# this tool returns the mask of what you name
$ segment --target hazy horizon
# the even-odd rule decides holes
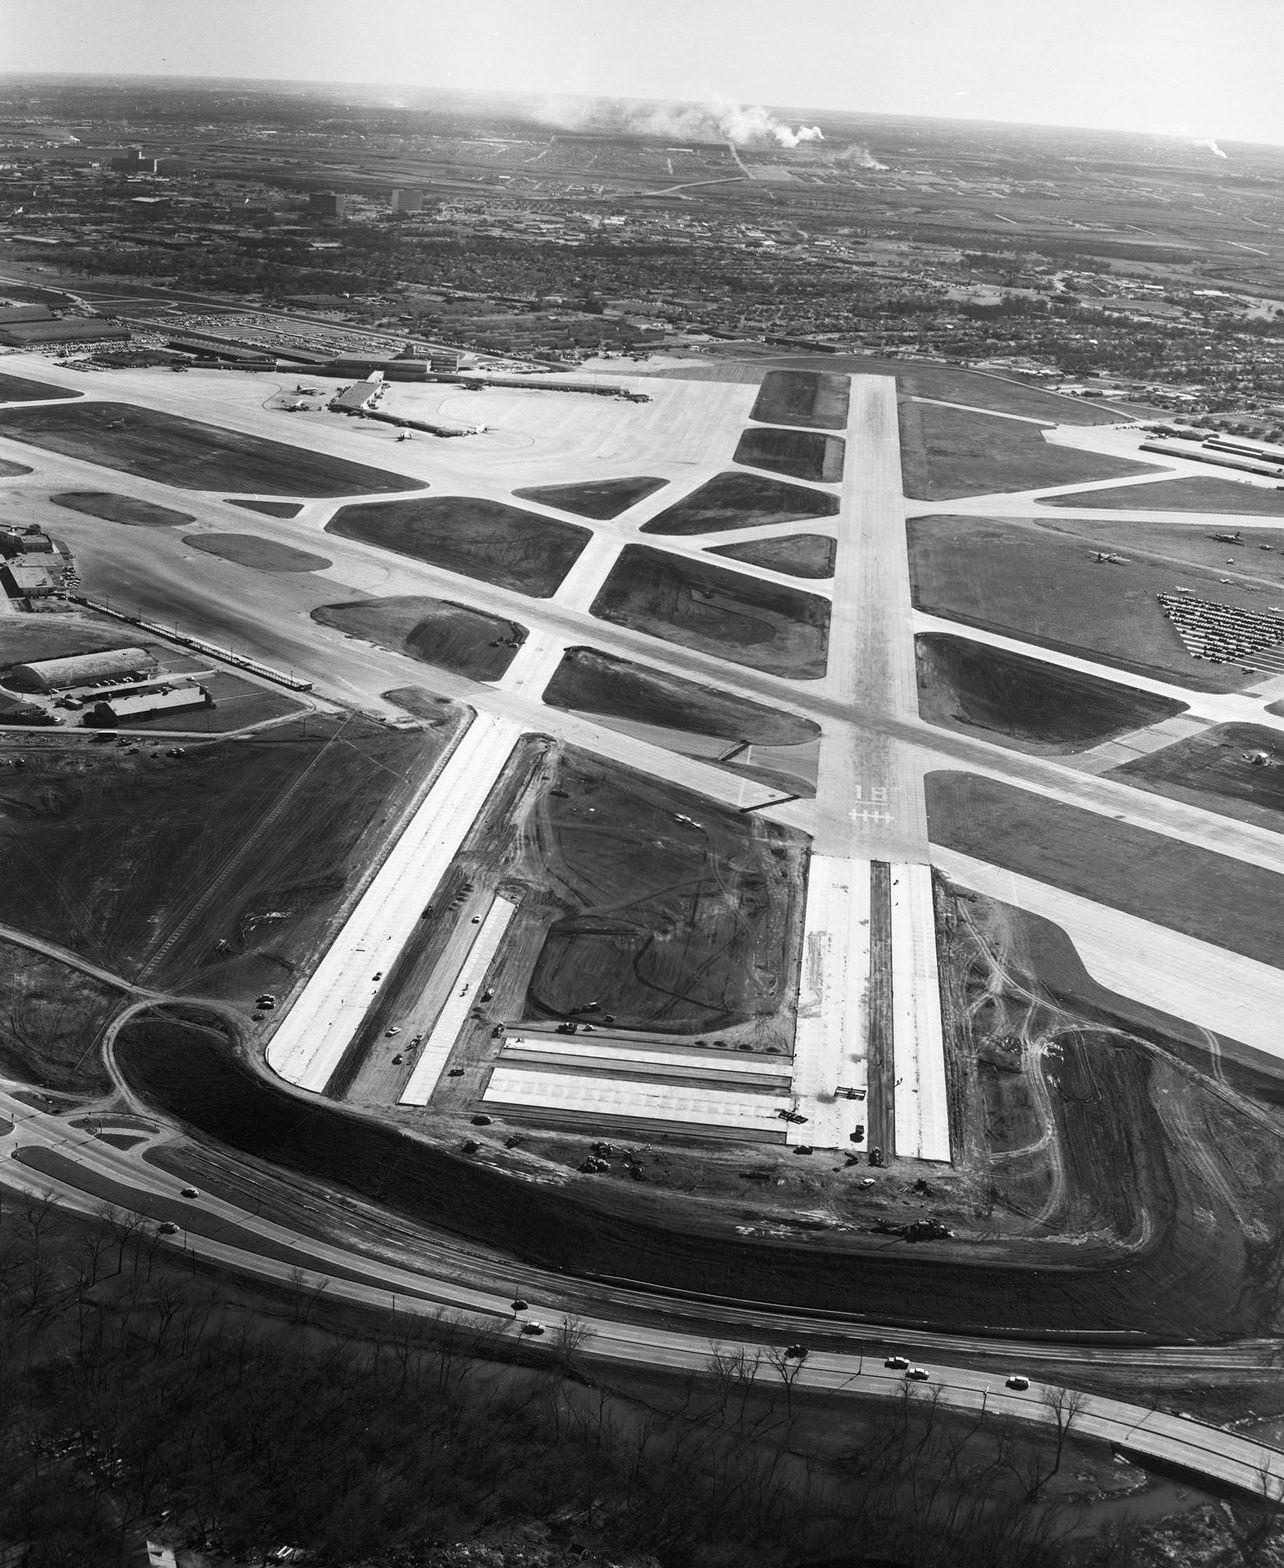
[[[6,77],[33,76],[204,80],[297,85],[678,103],[788,106],[814,113],[883,115],[1238,142],[1284,145],[1284,105],[1277,92],[1273,62],[1284,52],[1284,6],[1265,0],[905,0],[898,11],[863,0],[813,0],[801,20],[775,0],[654,0],[645,10],[621,0],[479,0],[469,8],[447,11],[428,0],[380,0],[377,9],[359,10],[345,0],[231,0],[214,8],[161,0],[0,0],[0,33]]]

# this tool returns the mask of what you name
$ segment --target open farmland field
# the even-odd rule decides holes
[[[792,1036],[791,1011],[800,948],[806,841],[802,835],[752,815],[741,814],[668,783],[561,747],[545,763],[550,788],[542,790],[528,827],[535,851],[514,874],[543,888],[558,908],[530,977],[526,1008],[533,1018],[565,1018],[595,998],[620,1028],[696,1034],[758,1022],[758,1029],[786,1047]]]
[[[610,520],[665,486],[668,480],[652,477],[636,477],[558,485],[545,485],[518,489],[513,492],[515,496],[595,520]]]
[[[819,726],[809,719],[760,705],[721,691],[588,648],[570,648],[544,691],[544,701],[551,706],[681,729],[734,741],[747,740],[760,745],[785,746],[813,741],[820,733]]]
[[[325,570],[334,563],[328,558],[255,535],[210,533],[185,536],[183,542],[208,553],[237,564],[268,572],[307,572]]]
[[[770,370],[765,375],[750,417],[763,423],[835,431],[845,429],[849,415],[849,382],[847,376],[822,372]]]
[[[624,548],[592,607],[592,613],[602,619],[704,652],[789,678],[815,679],[825,675],[830,607],[826,599],[646,546],[630,545]]]
[[[1284,830],[1284,736],[1277,730],[1250,724],[1223,724],[1111,770],[1108,777],[1274,830]]]
[[[803,534],[710,548],[711,553],[743,561],[789,575],[803,578],[822,579],[832,577],[837,553],[837,541],[822,535]]]
[[[1236,664],[1217,665],[1191,658],[1155,600],[1158,592],[1171,592],[1179,581],[1212,600],[1261,609],[1259,597],[1236,586],[1224,586],[1202,569],[1181,567],[1137,559],[1128,567],[1097,563],[1085,542],[1013,523],[990,519],[937,516],[909,520],[911,574],[915,604],[924,611],[1162,679],[1173,678],[1196,689],[1231,692],[1253,680]]]
[[[193,515],[131,497],[103,491],[71,491],[51,494],[50,499],[54,504],[79,513],[130,526],[149,527],[172,527],[196,521]]]
[[[250,500],[231,500],[230,504],[268,516],[280,518],[291,518],[297,516],[303,508],[299,503]]]
[[[249,435],[130,404],[93,401],[79,405],[0,410],[0,435],[87,462],[180,488],[321,497],[358,493],[421,490],[423,482],[282,442]]]
[[[984,644],[946,635],[928,634],[915,637],[920,713],[928,722],[952,729],[980,732],[1022,751],[1056,753],[1081,751],[1125,732],[1185,711],[1186,705]]]
[[[591,536],[590,530],[494,501],[465,497],[445,497],[429,499],[351,505],[341,508],[327,525],[325,531],[367,543],[467,576],[538,598],[553,595]]]
[[[0,882],[0,921],[65,945],[116,973],[213,995],[251,997],[266,985],[279,990],[311,956],[336,915],[355,890],[460,721],[456,709],[434,731],[399,734],[354,719],[330,720],[315,716],[251,740],[190,745],[182,758],[169,758],[158,741],[133,755],[114,746],[57,744],[23,748],[28,763],[22,771],[6,771],[0,845],[8,873]]]
[[[1026,1241],[1019,1262],[952,1249],[889,1247],[884,1238],[819,1231],[762,1242],[722,1224],[704,1200],[591,1177],[555,1183],[512,1180],[499,1144],[485,1162],[458,1155],[367,1116],[288,1092],[240,1061],[218,1029],[169,1014],[135,1019],[118,1035],[116,1056],[127,1082],[146,1104],[185,1121],[198,1133],[249,1155],[338,1186],[421,1223],[507,1251],[521,1260],[578,1275],[614,1275],[730,1297],[831,1309],[881,1322],[924,1325],[956,1332],[1113,1330],[1167,1341],[1193,1339],[1214,1343],[1271,1331],[1274,1315],[1273,1269],[1278,1257],[1278,1205],[1260,1204],[1260,1239],[1250,1255],[1241,1237],[1242,1219],[1220,1186],[1175,1172],[1163,1189],[1137,1194],[1156,1219],[1144,1246],[1094,1237],[1084,1246]],[[1196,1114],[1210,1125],[1207,1147],[1220,1162],[1240,1157],[1242,1117],[1212,1095],[1200,1094]],[[1260,1191],[1273,1192],[1272,1159],[1248,1149],[1240,1166]],[[1162,1166],[1152,1157],[1139,1167],[1148,1176]],[[1167,1081],[1155,1081],[1154,1095],[1169,1098]]]
[[[1192,477],[1176,479],[1162,479],[1151,483],[1075,492],[1069,495],[1041,497],[1039,505],[1103,509],[1169,510],[1181,512],[1213,512],[1284,517],[1284,489],[1210,478]]]
[[[525,640],[526,629],[508,620],[460,604],[421,596],[399,596],[358,600],[319,607],[312,612],[313,619],[363,639],[445,669],[481,681],[498,679],[511,663],[516,647]]]
[[[105,1094],[112,1082],[95,1047],[97,1036],[115,1010],[129,1000],[126,994],[52,958],[0,938],[0,1072],[41,1088]]]
[[[838,483],[843,475],[845,445],[843,438],[807,431],[755,428],[743,432],[733,455],[733,462],[813,482]]]
[[[1035,527],[1083,540],[1090,549],[1103,549],[1124,554],[1133,562],[1141,558],[1173,568],[1202,567],[1209,598],[1218,596],[1210,591],[1215,581],[1221,593],[1220,577],[1243,578],[1284,590],[1284,528],[1252,527],[1239,544],[1213,538],[1214,533],[1236,532],[1223,524],[1202,526],[1187,524],[1119,520],[1099,521],[1037,519]]]
[[[84,395],[80,391],[0,372],[0,403],[80,398]]]
[[[935,843],[1276,967],[1284,967],[1284,954],[1278,935],[1284,916],[1284,878],[1261,868],[979,775],[942,770],[926,778],[929,833]]]
[[[1153,472],[1153,465],[1046,443],[1038,427],[986,414],[900,399],[902,465],[905,493],[913,499],[934,501],[994,492],[1036,490],[1053,486]]]
[[[747,474],[728,472],[714,477],[643,525],[640,532],[668,535],[694,535],[837,515],[840,505],[839,497],[782,481]]]

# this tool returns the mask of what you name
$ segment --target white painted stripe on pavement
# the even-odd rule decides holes
[[[374,976],[385,974],[411,935],[426,903],[447,869],[510,756],[522,728],[513,721],[480,713],[456,746],[431,789],[282,1022],[267,1050],[268,1065],[287,1081],[311,1091],[322,1091],[377,995],[381,984]]]
[[[915,863],[899,863],[891,866],[892,1009],[896,1083],[894,1097],[897,1156],[946,1161],[951,1158],[931,867]]]
[[[476,936],[454,981],[451,992],[421,1049],[421,1053],[399,1099],[400,1104],[424,1106],[429,1102],[487,972],[493,961],[516,909],[510,901],[496,897]]]

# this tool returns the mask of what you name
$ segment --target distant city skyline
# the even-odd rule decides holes
[[[456,7],[425,0],[219,0],[0,0],[0,67],[7,73],[187,76],[334,82],[404,87],[749,104],[1123,130],[1190,138],[1284,143],[1284,96],[1278,92],[1277,61],[1284,56],[1284,5],[1277,0],[899,0],[813,0],[801,9],[779,0],[488,0]]]

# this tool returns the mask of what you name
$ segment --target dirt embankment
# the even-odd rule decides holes
[[[888,1247],[887,1239],[779,1229],[781,1239],[746,1238],[703,1200],[582,1182],[560,1185],[514,1179],[517,1157],[488,1142],[475,1156],[458,1155],[366,1117],[285,1090],[255,1074],[214,1031],[173,1016],[138,1020],[120,1032],[116,1056],[131,1086],[146,1102],[241,1152],[340,1187],[446,1232],[483,1241],[527,1262],[584,1277],[607,1276],[749,1301],[825,1309],[864,1319],[953,1330],[1215,1341],[1270,1331],[1274,1324],[1273,1231],[1242,1250],[1227,1207],[1215,1196],[1208,1221],[1186,1220],[1208,1197],[1185,1175],[1173,1180],[1169,1203],[1152,1205],[1156,1224],[1128,1249],[1094,1241],[1023,1247],[1024,1264],[1003,1246],[951,1243]]]

